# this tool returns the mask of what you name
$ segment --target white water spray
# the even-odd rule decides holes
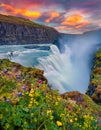
[[[99,48],[99,38],[97,35],[91,36],[87,37],[89,36],[83,35],[85,36],[80,36],[77,38],[67,42],[66,39],[67,38],[61,40],[62,46],[64,45],[65,51],[61,54],[58,48],[54,45],[51,46],[51,52],[53,53],[45,58],[40,58],[39,60],[40,64],[40,68],[44,70],[45,71],[45,75],[48,79],[50,85],[51,83],[52,88],[54,89],[58,89],[60,93],[62,93],[68,91],[79,91],[83,93],[85,93],[87,89],[89,83],[90,75],[90,71],[91,69],[90,64],[92,57],[92,56]]]

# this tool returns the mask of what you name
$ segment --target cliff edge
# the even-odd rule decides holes
[[[26,19],[12,16],[8,16],[0,14],[0,45],[6,44],[10,45],[8,44],[34,44],[38,43],[36,44],[47,43],[53,43],[55,39],[56,40],[58,36],[58,32],[54,29],[50,27],[38,24],[27,19]]]
[[[97,103],[101,105],[101,48],[96,54],[93,60],[93,65],[94,63],[91,74],[90,83],[88,89],[86,93]]]

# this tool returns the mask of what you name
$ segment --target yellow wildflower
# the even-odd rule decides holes
[[[31,99],[30,97],[30,101],[33,101],[34,100],[33,96]]]
[[[24,93],[21,94],[24,96]]]
[[[34,93],[34,89],[31,89],[30,93],[33,94]]]
[[[21,83],[17,83],[18,86],[21,86]]]
[[[57,102],[55,102],[56,107],[59,103]]]
[[[74,120],[70,119],[70,123],[73,123],[73,121]]]
[[[76,121],[79,119],[75,118],[75,122]]]
[[[33,104],[33,101],[30,101],[30,104]]]
[[[47,115],[51,114],[53,112],[51,110],[47,110]]]
[[[49,98],[47,94],[46,96],[47,100]]]
[[[62,126],[62,123],[59,121],[56,122],[57,126]]]
[[[31,83],[31,87],[33,87],[35,85]]]
[[[69,117],[70,116],[68,112],[67,116]]]
[[[90,119],[93,120],[95,119],[91,116]]]
[[[32,97],[33,97],[33,94],[29,93],[29,96]]]
[[[63,98],[60,97],[58,97],[57,100],[59,101]]]
[[[28,107],[31,108],[32,106],[32,104],[29,104]]]

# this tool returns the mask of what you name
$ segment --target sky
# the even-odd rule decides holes
[[[88,31],[96,30],[100,28],[101,28],[101,0],[0,0],[0,12],[1,14],[10,15],[26,18],[38,23],[53,27],[58,31],[63,33],[76,34],[82,33]]]

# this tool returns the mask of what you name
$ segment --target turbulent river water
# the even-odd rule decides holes
[[[13,52],[13,55],[11,59],[9,60],[17,62],[25,66],[37,67],[43,69],[45,73],[44,75],[48,78],[49,83],[52,87],[54,89],[58,89],[60,93],[62,93],[68,91],[80,91],[81,93],[85,93],[87,89],[89,83],[91,67],[91,63],[93,56],[98,49],[100,48],[100,44],[97,38],[92,38],[90,37],[86,39],[85,37],[77,38],[74,40],[70,38],[67,42],[66,37],[64,37],[60,39],[60,45],[59,49],[56,45],[49,44],[31,45],[12,45],[14,46],[8,45],[9,46],[6,45],[0,46],[0,58],[10,58],[9,55],[9,53]]]

